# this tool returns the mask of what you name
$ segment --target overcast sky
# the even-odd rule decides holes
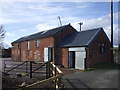
[[[79,31],[79,27],[78,23],[81,21],[83,22],[82,29],[83,30],[101,27],[103,27],[105,31],[109,38],[110,38],[110,2],[1,2],[0,9],[0,24],[3,24],[6,32],[5,43],[9,45],[11,45],[11,42],[23,36],[29,35],[35,33],[45,30],[46,30],[60,26],[58,19],[58,16],[60,16],[63,25],[65,25],[71,23],[72,26]],[[114,2],[114,45],[117,45],[118,43],[118,2]]]

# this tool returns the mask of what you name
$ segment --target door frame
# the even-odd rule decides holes
[[[51,61],[53,61],[53,47],[49,46],[48,47],[44,47],[44,62]],[[45,51],[46,48],[46,53]],[[50,56],[50,54],[51,54],[51,55]],[[47,56],[46,57],[46,55],[47,55]]]
[[[75,51],[70,51],[69,54],[69,58],[68,63],[69,61],[68,65],[69,63],[68,67],[71,68],[75,68]],[[71,65],[71,63],[72,63],[72,64]]]
[[[72,51],[75,52],[75,54],[76,54],[76,52],[85,52],[85,58],[84,58],[84,69],[86,68],[86,55],[87,53],[86,53],[86,50],[85,47],[75,47],[75,48],[70,48],[68,50],[69,51],[69,54],[70,54],[70,52],[72,52]],[[69,63],[70,63],[69,59],[68,59],[68,67],[69,67]],[[70,58],[70,55],[69,55],[69,58]],[[77,59],[75,58],[75,60]],[[76,67],[76,64],[75,67]],[[76,61],[75,62],[76,63]],[[76,56],[76,55],[75,55]]]

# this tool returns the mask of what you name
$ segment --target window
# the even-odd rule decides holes
[[[36,48],[39,48],[40,44],[40,41],[38,40],[36,40]]]
[[[30,41],[27,41],[27,50],[31,49],[30,48]]]
[[[18,48],[21,48],[20,41],[18,44]]]
[[[102,54],[105,52],[105,44],[101,42],[99,44],[99,53]]]

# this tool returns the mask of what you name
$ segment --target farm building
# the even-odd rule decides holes
[[[87,30],[81,31],[79,32],[75,29],[69,24],[67,25],[66,25],[49,30],[40,32],[38,33],[23,37],[13,42],[12,43],[12,58],[13,60],[32,61],[40,61],[42,62],[51,61],[57,65],[63,65],[64,67],[68,67],[72,68],[81,69],[83,70],[87,67],[91,67],[97,63],[104,61],[106,61],[110,62],[111,60],[111,53],[110,48],[111,48],[109,39],[108,38],[103,29],[104,28],[98,28]]]

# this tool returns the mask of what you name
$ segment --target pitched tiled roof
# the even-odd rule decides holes
[[[99,33],[99,32],[103,31],[105,33],[103,29],[104,28],[95,28],[95,29],[80,31],[82,32],[76,32],[72,33],[67,36],[61,41],[58,43],[58,46],[63,47],[78,47],[76,46],[81,47],[79,46],[83,47],[81,46],[87,46],[91,44],[91,43],[96,37]]]
[[[69,24],[67,25],[66,25],[52,29],[45,31],[44,31],[34,34],[28,36],[22,37],[17,40],[11,43],[15,43],[24,41],[36,39],[46,37],[53,36],[59,32],[60,31],[64,29],[65,27],[70,26],[72,25]]]

